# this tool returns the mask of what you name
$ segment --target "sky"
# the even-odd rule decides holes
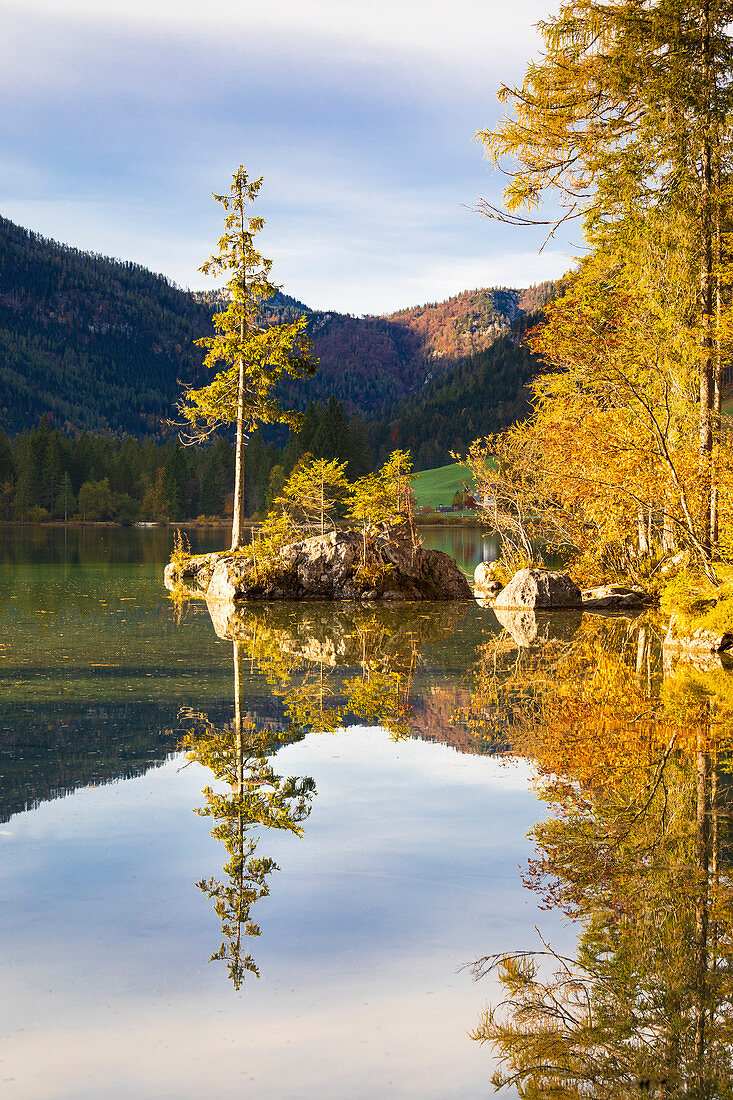
[[[503,226],[474,212],[478,197],[499,202],[505,181],[490,167],[474,135],[501,117],[495,93],[502,82],[519,83],[527,63],[540,52],[536,22],[550,14],[549,0],[322,0],[103,0],[1,0],[0,83],[5,109],[0,115],[0,213],[21,225],[79,248],[141,263],[194,290],[214,285],[196,270],[214,249],[222,228],[221,210],[210,194],[225,192],[239,163],[264,182],[254,211],[267,221],[257,243],[274,262],[273,281],[312,308],[376,315],[450,296],[466,289],[491,285],[524,286],[563,274],[579,249],[576,242],[554,239],[540,252],[546,231]]]

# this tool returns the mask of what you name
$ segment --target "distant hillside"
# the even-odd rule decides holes
[[[179,389],[178,380],[197,381],[202,377],[200,352],[192,341],[207,331],[210,310],[163,278],[136,264],[120,262],[60,245],[0,218],[0,427],[13,433],[36,424],[43,413],[49,413],[55,425],[65,430],[82,429],[124,431],[138,435],[159,431],[165,418],[171,416]]]
[[[452,505],[456,492],[460,492],[465,488],[472,490],[476,487],[473,474],[469,467],[456,463],[436,468],[425,470],[417,474],[413,483],[413,493],[418,507],[431,507],[448,506]]]
[[[83,430],[165,436],[183,383],[201,385],[209,375],[201,366],[203,354],[193,341],[211,332],[211,314],[222,306],[220,291],[186,292],[140,266],[75,249],[49,240],[0,217],[0,426],[11,435],[36,425],[44,413],[65,433]],[[285,402],[303,410],[310,401],[326,401],[333,393],[351,414],[357,411],[368,418],[380,417],[396,401],[412,402],[417,393],[421,403],[429,387],[464,363],[481,364],[476,357],[504,335],[529,306],[546,297],[548,284],[526,290],[488,289],[464,292],[444,302],[410,308],[384,317],[359,317],[327,311],[311,311],[301,302],[280,293],[267,304],[266,315],[275,323],[306,314],[320,368],[314,380],[286,385],[282,395]],[[444,461],[442,454],[429,466]]]
[[[501,288],[466,291],[441,303],[433,303],[404,310],[389,315],[388,320],[412,335],[423,362],[455,361],[485,349],[500,335],[505,332],[520,313],[520,291]]]
[[[421,401],[425,387],[492,346],[502,336],[510,333],[513,324],[527,312],[544,304],[551,296],[554,283],[548,282],[522,290],[502,288],[465,291],[442,302],[424,304],[383,316],[358,317],[335,312],[309,311],[304,304],[281,293],[266,304],[265,312],[275,324],[306,314],[309,320],[309,330],[320,365],[316,379],[304,389],[302,384],[284,384],[284,400],[301,409],[305,399],[323,400],[335,394],[350,415],[357,411],[372,420],[400,400],[408,407],[418,394]],[[206,297],[214,303],[216,295]]]
[[[371,427],[372,446],[377,457],[382,458],[395,447],[411,450],[417,470],[426,470],[452,462],[451,453],[464,454],[475,438],[498,431],[529,413],[527,384],[541,369],[540,362],[522,343],[527,327],[537,319],[537,314],[528,316],[520,315],[509,332],[499,338],[488,348],[462,361],[440,377],[427,383],[418,394],[398,400]]]

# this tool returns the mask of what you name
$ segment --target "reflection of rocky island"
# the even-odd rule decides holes
[[[220,787],[204,787],[204,805],[196,812],[213,820],[212,833],[228,852],[221,877],[203,878],[197,885],[210,898],[221,925],[221,945],[210,958],[225,961],[236,989],[248,973],[258,974],[257,964],[244,944],[261,930],[253,918],[253,905],[270,891],[270,877],[277,867],[273,859],[258,850],[267,845],[267,830],[278,829],[300,835],[315,793],[313,780],[279,775],[277,748],[301,739],[308,733],[331,731],[356,722],[384,727],[395,739],[414,734],[442,740],[435,727],[451,730],[459,689],[444,690],[432,683],[415,707],[413,691],[423,648],[449,640],[467,613],[466,607],[446,604],[430,607],[370,608],[362,604],[314,605],[212,603],[208,606],[217,636],[232,644],[234,673],[234,717],[231,723],[217,725],[204,713],[187,709],[179,716],[185,732],[182,746],[190,759],[210,768]],[[278,700],[279,720],[273,723],[271,706],[265,722],[257,710],[263,694],[247,697],[258,678],[265,678],[271,696]],[[455,746],[471,752],[470,738],[458,730]]]
[[[426,690],[415,689],[421,668],[423,648],[449,639],[467,614],[463,605],[409,605],[399,608],[371,607],[356,603],[294,605],[272,604],[236,604],[217,601],[207,604],[217,636],[242,642],[251,663],[268,679],[272,692],[282,700],[285,714],[302,728],[328,730],[352,721],[382,725],[400,735],[418,734],[440,741],[468,743],[449,721],[455,709],[434,707],[435,682]],[[461,689],[451,684],[450,693],[454,699]],[[437,724],[442,727],[442,736],[437,735]]]
[[[511,722],[512,751],[534,761],[553,814],[532,830],[537,852],[529,867],[526,883],[578,924],[578,946],[574,957],[559,956],[549,944],[485,958],[476,964],[479,974],[496,969],[504,992],[500,1003],[483,1016],[474,1037],[491,1045],[498,1065],[492,1082],[525,1096],[584,1100],[622,1100],[644,1094],[677,1099],[718,1100],[733,1094],[730,1016],[733,1003],[733,917],[730,822],[733,799],[728,774],[733,741],[733,673],[720,660],[713,670],[663,666],[661,639],[648,621],[585,622],[575,637],[507,656],[497,644],[485,646],[472,703],[473,722],[502,709]]]

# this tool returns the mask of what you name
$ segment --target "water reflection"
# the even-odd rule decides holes
[[[733,920],[730,757],[733,734],[733,672],[723,661],[705,669],[663,661],[659,632],[652,620],[586,620],[573,638],[510,654],[499,642],[483,647],[469,717],[488,737],[510,739],[513,751],[535,761],[550,816],[531,831],[537,850],[525,880],[549,908],[556,908],[579,923],[578,947],[574,957],[558,955],[548,943],[478,960],[477,974],[497,970],[505,998],[482,1018],[474,1037],[491,1045],[500,1065],[493,1077],[495,1087],[512,1087],[525,1097],[618,1098],[646,1093],[667,1097],[719,1098],[733,1095],[731,1036]],[[488,717],[503,709],[508,724],[498,732]]]
[[[361,605],[209,605],[211,621],[218,638],[232,643],[234,684],[233,721],[219,726],[204,712],[185,707],[178,719],[185,732],[181,746],[189,759],[210,768],[219,788],[204,787],[204,804],[196,812],[213,820],[212,836],[223,844],[228,856],[221,878],[204,878],[196,884],[208,896],[221,923],[222,943],[210,959],[226,961],[230,978],[237,990],[248,973],[259,976],[257,963],[245,946],[246,938],[261,935],[252,911],[257,901],[270,893],[269,878],[278,867],[272,858],[259,852],[269,829],[285,830],[301,837],[316,791],[311,777],[284,777],[277,772],[277,748],[302,740],[308,732],[330,732],[354,722],[385,728],[397,741],[410,735],[412,717],[411,694],[423,646],[450,638],[466,613],[465,606],[441,604],[430,610],[371,609]],[[272,696],[279,700],[278,721],[257,711],[262,694],[247,693],[256,678],[264,678]]]
[[[243,715],[242,678],[244,644],[235,638],[233,646],[234,688],[234,720],[230,727],[217,727],[204,714],[187,711],[181,717],[191,722],[182,744],[189,759],[208,767],[218,782],[228,785],[229,793],[218,793],[208,784],[203,790],[205,804],[196,811],[199,815],[213,819],[212,835],[224,845],[229,857],[223,868],[226,882],[212,877],[196,883],[212,902],[221,923],[222,939],[220,948],[212,954],[211,960],[226,960],[234,988],[238,990],[247,972],[259,975],[257,965],[249,952],[243,950],[242,936],[258,936],[261,930],[252,918],[252,906],[269,892],[268,878],[278,867],[272,858],[257,855],[259,838],[251,833],[258,828],[274,828],[302,835],[301,823],[308,815],[316,786],[311,778],[283,777],[277,774],[269,759],[276,746],[277,733]]]

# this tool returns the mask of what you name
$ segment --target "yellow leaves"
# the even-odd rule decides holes
[[[677,755],[698,752],[701,741],[713,752],[733,751],[733,674],[725,671],[702,673],[690,669],[661,679],[661,668],[648,675],[639,671],[651,658],[651,635],[647,626],[639,627],[635,647],[615,634],[615,623],[585,622],[571,643],[551,643],[538,652],[527,651],[508,667],[495,645],[486,646],[476,680],[468,717],[474,727],[490,726],[491,716],[507,712],[511,724],[505,732],[513,751],[536,761],[542,774],[560,776],[595,791],[626,782],[631,777],[643,778],[672,744]]]

